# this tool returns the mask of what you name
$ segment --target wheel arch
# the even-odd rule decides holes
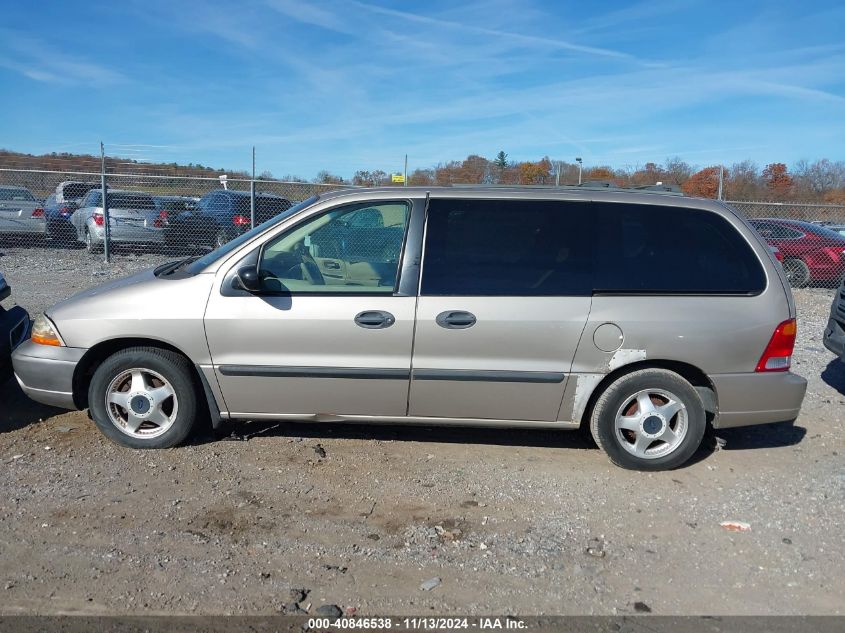
[[[715,386],[706,373],[694,365],[681,361],[658,359],[649,359],[631,363],[618,368],[604,376],[593,389],[590,394],[582,414],[578,421],[581,428],[589,428],[591,418],[596,402],[608,386],[623,376],[639,370],[648,369],[664,369],[676,373],[689,382],[699,394],[704,404],[707,422],[711,424],[718,414],[718,396]]]
[[[173,345],[157,339],[138,337],[109,339],[96,344],[87,351],[76,365],[72,381],[72,390],[74,402],[79,409],[88,408],[88,388],[94,373],[99,365],[107,358],[113,354],[122,350],[134,347],[152,347],[172,351],[186,358],[189,362],[193,380],[203,396],[200,401],[206,401],[210,407],[212,403],[216,403],[209,387],[195,364],[185,352]]]

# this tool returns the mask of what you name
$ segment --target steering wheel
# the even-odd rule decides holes
[[[299,267],[304,280],[313,285],[325,285],[325,280],[316,262],[311,255],[307,247],[302,242],[295,247],[294,252],[298,255],[300,262]]]

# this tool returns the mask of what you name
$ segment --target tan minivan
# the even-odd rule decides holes
[[[217,426],[226,421],[265,419],[572,429],[588,425],[598,445],[620,466],[651,471],[684,464],[698,448],[708,423],[717,428],[787,421],[797,417],[807,382],[789,371],[796,330],[794,302],[782,271],[766,245],[732,209],[717,201],[629,191],[496,188],[386,188],[350,190],[315,196],[203,257],[178,261],[80,293],[36,318],[31,339],[14,351],[14,369],[22,389],[36,401],[68,408],[86,408],[108,438],[132,448],[163,448],[181,443],[205,415]]]

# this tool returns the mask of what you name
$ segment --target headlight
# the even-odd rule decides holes
[[[51,321],[43,314],[39,314],[34,321],[32,328],[31,340],[34,343],[53,346],[65,346],[59,335],[57,330]]]

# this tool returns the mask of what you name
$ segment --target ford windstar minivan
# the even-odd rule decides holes
[[[263,419],[563,429],[589,428],[598,445],[621,467],[649,470],[677,467],[694,455],[708,424],[720,428],[795,420],[807,386],[805,380],[789,371],[796,333],[795,306],[782,270],[766,244],[738,214],[720,202],[653,193],[583,189],[385,188],[340,191],[312,197],[204,256],[175,262],[77,294],[35,318],[31,338],[14,351],[14,369],[21,387],[34,400],[64,408],[88,408],[98,427],[113,441],[134,448],[168,448],[185,440],[200,419],[210,416],[212,422]]]

